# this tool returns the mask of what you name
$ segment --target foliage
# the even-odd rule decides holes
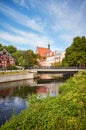
[[[7,122],[6,123],[4,126],[2,126],[0,130],[85,130],[86,126],[86,71],[84,72],[85,71],[81,72],[80,72],[72,78],[67,81],[60,89],[60,93],[59,96],[55,97],[48,97],[45,99],[37,100],[39,99],[35,97],[35,95],[33,99],[30,99],[30,103],[32,103],[26,110],[22,111],[20,115],[16,116],[13,116],[11,120]]]
[[[24,58],[24,54],[23,51],[19,50],[17,50],[17,51],[13,53],[13,55],[15,59],[16,65],[24,66],[25,62]]]
[[[2,49],[2,44],[0,42],[0,52]]]
[[[15,65],[9,65],[8,67],[7,65],[7,70],[16,70],[17,69]]]
[[[7,46],[3,46],[0,42],[0,51],[4,50],[2,49],[7,49]]]
[[[7,46],[7,51],[12,54],[17,51],[16,47],[15,47],[11,45]]]
[[[53,65],[51,66],[57,67],[62,66],[62,63],[60,62],[56,62],[51,64]]]
[[[18,94],[18,96],[26,98],[29,94],[30,96],[29,98],[28,96],[29,99],[29,103],[30,101],[31,93],[32,95],[34,93],[35,95],[36,91],[37,88],[36,87],[32,87],[28,86],[29,87],[25,86],[20,86],[16,88],[14,88],[13,95],[13,96],[17,96]]]
[[[38,66],[39,64],[38,63],[38,59],[41,57],[37,54],[36,54],[31,50],[21,51],[23,50],[17,50],[17,48],[11,45],[7,46],[2,46],[4,45],[0,44],[0,51],[3,51],[1,50],[6,49],[11,55],[12,53],[12,55],[15,59],[16,65],[18,66],[22,66],[27,68],[33,66]]]
[[[37,55],[39,54],[35,54],[32,50],[27,50],[25,53],[25,57],[26,67],[30,67],[36,65],[38,65],[38,61],[37,60],[39,56]]]
[[[10,53],[12,54],[13,53],[17,51],[16,47],[15,47],[11,45],[7,46],[2,46],[4,45],[0,44],[0,50],[1,52],[4,48],[5,49]]]
[[[79,66],[85,64],[86,64],[86,37],[82,36],[84,37],[75,37],[73,40],[73,42],[70,47],[69,46],[66,50],[65,58],[63,60],[63,65],[66,66]]]

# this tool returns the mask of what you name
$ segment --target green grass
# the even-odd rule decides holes
[[[76,75],[68,80],[65,84],[60,87],[60,92],[59,96],[55,97],[48,97],[45,99],[41,99],[41,100],[35,96],[31,96],[33,97],[28,99],[31,104],[30,105],[27,109],[23,111],[17,116],[14,115],[9,122],[7,121],[5,125],[1,127],[1,129],[0,130],[85,130],[86,128],[86,72],[82,71],[84,72],[80,72]]]
[[[3,75],[7,75],[20,74],[25,74],[29,72],[28,70],[14,70],[16,71],[9,70],[11,71],[0,71],[0,76]]]

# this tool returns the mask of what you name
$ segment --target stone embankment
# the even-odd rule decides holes
[[[34,78],[33,73],[31,73],[27,72],[29,73],[19,74],[21,73],[12,74],[8,74],[0,75],[0,82],[5,82],[16,81],[21,80],[30,79]]]

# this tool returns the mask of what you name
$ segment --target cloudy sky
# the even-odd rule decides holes
[[[49,43],[51,46],[51,50],[56,50],[65,51],[66,48],[71,45],[73,38],[77,36],[86,36],[86,0],[0,0],[0,43],[2,43],[4,45],[12,45],[22,50],[33,49],[31,50],[35,51],[37,46],[46,47]]]

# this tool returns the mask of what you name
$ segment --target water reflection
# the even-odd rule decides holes
[[[58,95],[58,88],[59,88],[58,86],[62,84],[62,82],[58,82],[50,80],[49,82],[49,80],[45,82],[42,79],[41,82],[31,79],[32,80],[26,80],[14,82],[4,83],[0,83],[0,127],[4,122],[5,124],[5,121],[9,119],[12,115],[14,113],[18,114],[19,113],[24,109],[27,107],[27,96],[33,94],[31,93],[37,94],[42,97],[46,97],[47,95],[47,94],[51,96],[55,96]]]
[[[6,97],[5,99],[1,98],[0,101],[0,125],[1,125],[12,116],[12,114],[16,112],[16,114],[20,113],[21,111],[22,110],[26,108],[27,104],[27,102],[25,101],[26,100],[18,97],[13,97],[9,98],[11,97]]]
[[[37,94],[42,97],[46,97],[48,95],[53,96],[57,96],[59,91],[59,86],[63,83],[59,82],[58,83],[54,82],[50,82],[52,83],[44,84],[38,84],[39,87],[37,89]]]
[[[36,80],[32,79],[28,80],[24,80],[11,82],[4,83],[0,83],[0,88],[7,88],[12,87],[16,87],[24,85],[24,86],[29,85],[31,85],[36,84]]]

